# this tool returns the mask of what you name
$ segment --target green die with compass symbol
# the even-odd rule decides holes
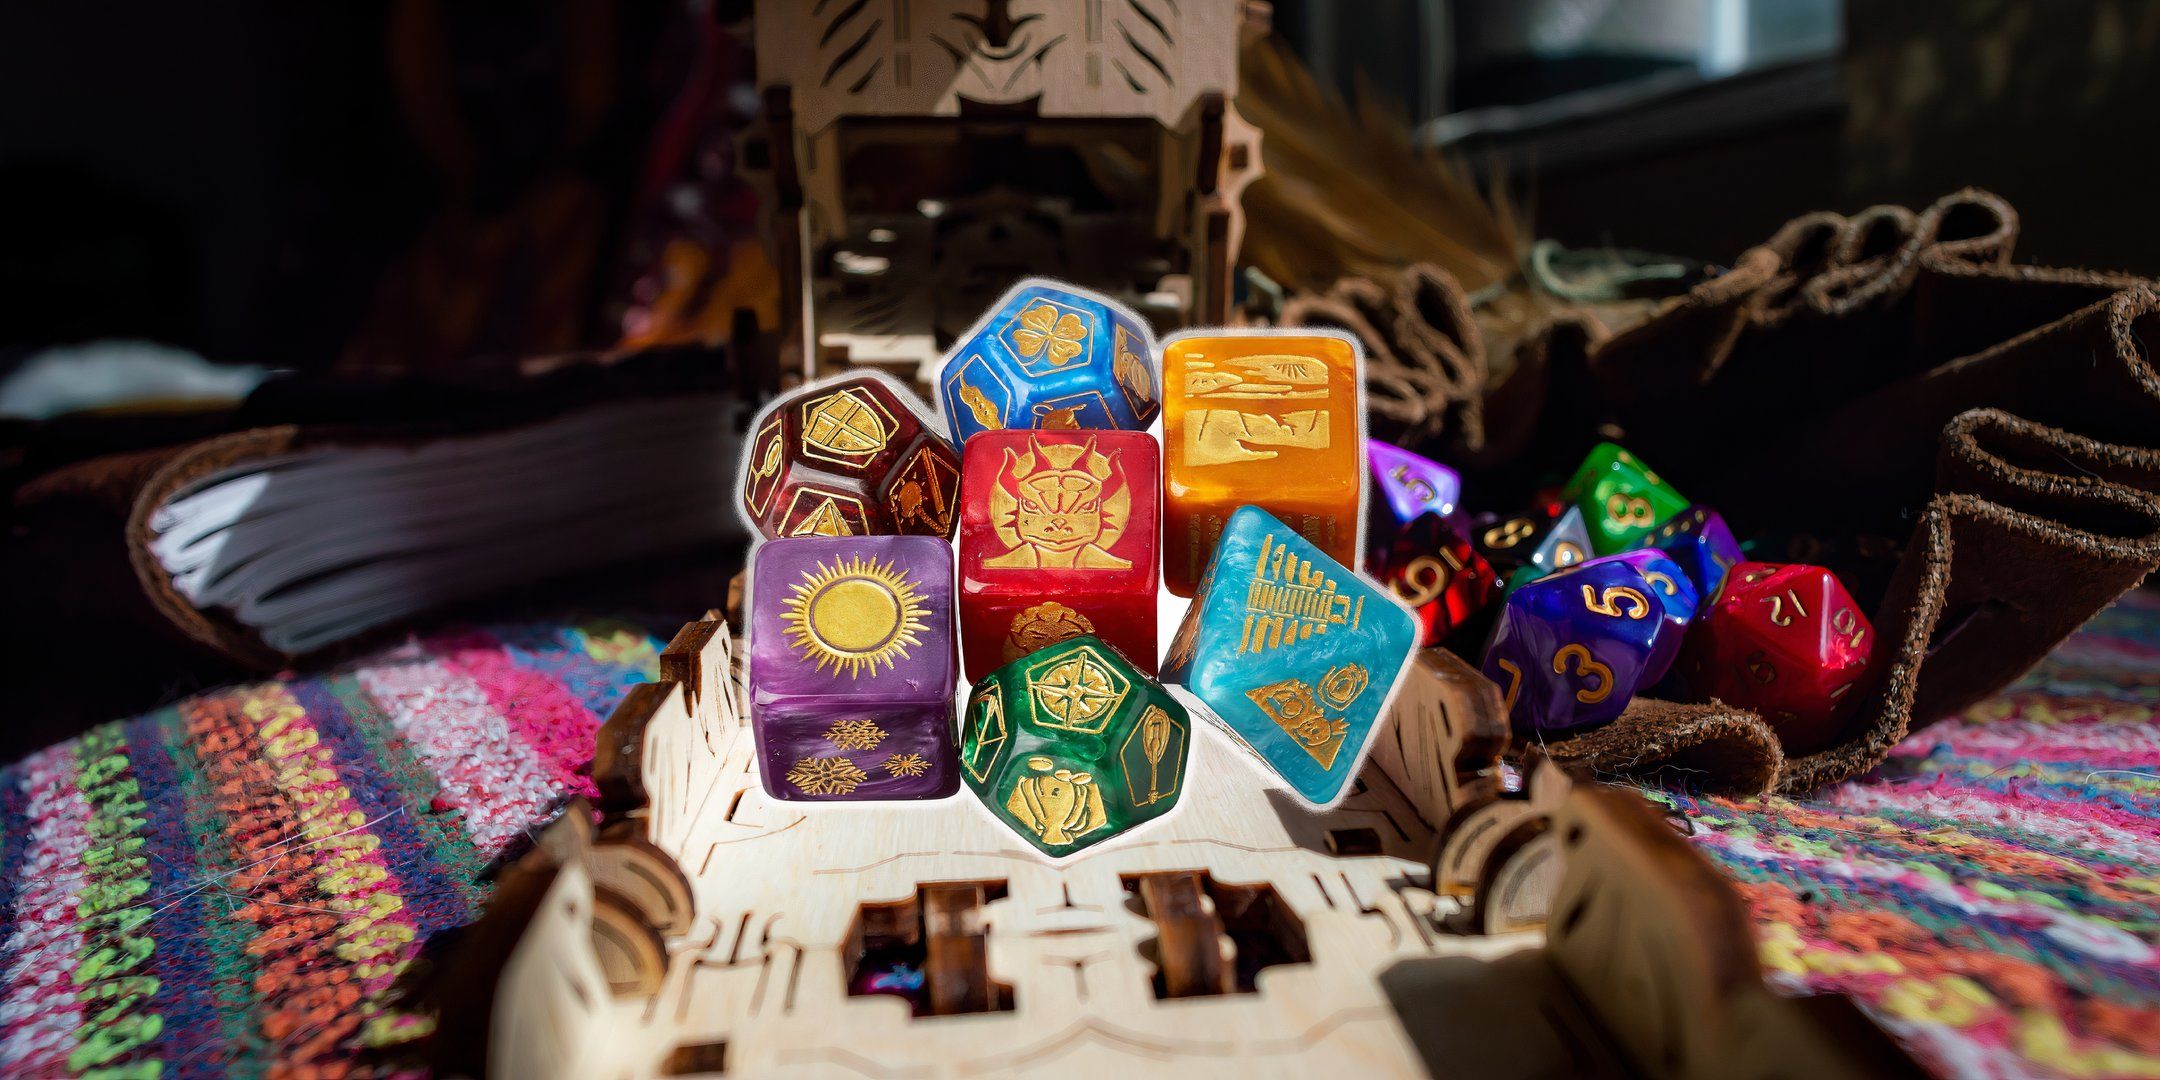
[[[1069,856],[1170,811],[1185,787],[1192,726],[1185,708],[1119,653],[1094,636],[1081,636],[1040,649],[996,670],[974,685],[960,720],[962,778],[993,814],[1042,852],[1053,857]]]

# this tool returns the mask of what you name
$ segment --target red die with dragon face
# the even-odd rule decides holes
[[[1075,636],[1095,634],[1150,675],[1156,670],[1155,632],[1158,549],[1160,454],[1154,438],[1143,432],[1112,430],[1076,431],[999,430],[979,433],[968,440],[964,454],[959,541],[961,634],[967,679],[972,683],[1012,659]]]

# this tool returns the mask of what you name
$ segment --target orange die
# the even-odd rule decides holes
[[[1009,661],[1073,637],[1093,633],[1148,675],[1155,673],[1158,560],[1159,449],[1147,432],[1119,430],[1041,431],[1011,429],[983,431],[968,439],[963,452],[959,554],[960,627],[967,681],[974,683]]]
[[[1273,515],[1344,566],[1359,566],[1364,455],[1361,356],[1353,339],[1313,329],[1290,332],[1200,332],[1174,335],[1164,345],[1164,577],[1170,592],[1191,597],[1231,514],[1241,505],[1254,505]]]

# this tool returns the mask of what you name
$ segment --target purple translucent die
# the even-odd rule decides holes
[[[1746,557],[1721,515],[1705,506],[1697,504],[1684,509],[1642,539],[1642,547],[1661,550],[1677,562],[1693,581],[1701,597],[1715,597],[1719,593],[1727,571]]]
[[[1412,452],[1375,439],[1367,439],[1368,465],[1377,491],[1399,529],[1425,512],[1436,511],[1444,517],[1454,517],[1461,492],[1460,478],[1455,471]]]
[[[1654,646],[1644,665],[1641,685],[1646,687],[1662,679],[1677,657],[1685,634],[1698,609],[1702,595],[1680,565],[1663,552],[1655,549],[1643,549],[1592,559],[1576,565],[1572,570],[1579,570],[1610,562],[1618,562],[1633,567],[1651,587],[1645,591],[1660,604],[1667,630],[1656,637]]]
[[[1656,657],[1669,667],[1673,645],[1682,631],[1669,620],[1659,584],[1636,565],[1621,558],[1603,558],[1581,563],[1520,586],[1508,599],[1483,660],[1482,671],[1500,686],[1515,730],[1528,740],[1594,727],[1617,718],[1637,691],[1654,683]]]
[[[753,550],[750,599],[749,681],[751,717],[767,793],[788,800],[936,799],[953,793],[959,783],[952,725],[956,667],[952,617],[954,585],[950,544],[932,536],[793,537],[769,541]]]

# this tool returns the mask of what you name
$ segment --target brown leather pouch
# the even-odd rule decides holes
[[[1799,218],[1721,273],[1643,313],[1562,305],[1512,335],[1486,329],[1472,367],[1512,369],[1490,390],[1469,378],[1461,397],[1429,393],[1405,423],[1375,425],[1466,465],[1466,492],[1481,505],[1505,505],[1572,466],[1597,438],[1617,437],[1695,500],[1716,507],[1756,542],[1751,558],[1828,565],[1873,613],[1879,642],[1862,703],[1838,745],[1788,760],[1760,718],[1715,702],[1691,705],[1641,700],[1611,726],[1545,746],[1547,754],[1605,771],[1725,792],[1801,791],[1871,769],[1908,730],[1939,720],[2008,685],[2093,614],[2160,565],[2160,378],[2145,343],[2160,339],[2160,293],[2137,277],[2013,265],[2018,218],[1999,197],[1967,189],[1918,212],[1879,206],[1848,218],[1823,212]],[[1389,325],[1372,331],[1394,355],[1415,354],[1413,329]],[[1311,298],[1285,312],[1327,318],[1331,298]]]

